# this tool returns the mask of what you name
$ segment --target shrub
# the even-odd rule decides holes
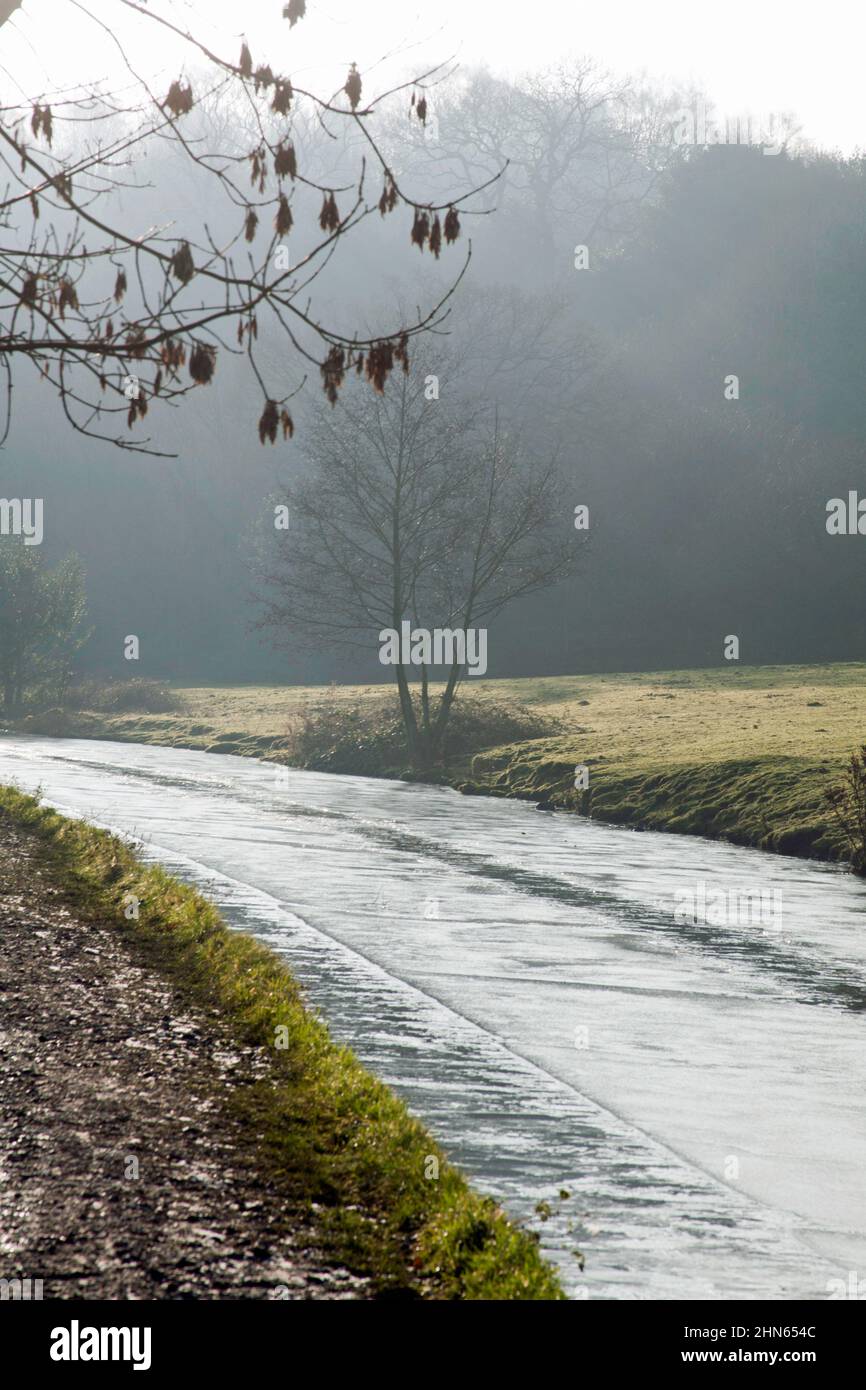
[[[322,702],[305,707],[290,726],[286,746],[289,763],[316,770],[375,775],[404,770],[408,757],[405,733],[397,696],[390,694],[379,699]],[[461,696],[454,703],[444,740],[442,762],[446,763],[490,747],[506,743],[547,737],[561,731],[556,721],[519,706],[508,705],[481,698]]]
[[[866,877],[866,743],[858,751],[851,754],[842,783],[830,786],[824,791],[825,799],[842,833],[843,839],[853,872]]]
[[[111,713],[131,712],[164,713],[173,712],[182,708],[182,700],[163,682],[153,678],[135,677],[125,681],[107,680],[96,678],[81,680],[68,690],[64,702],[67,708],[77,710],[87,710]]]

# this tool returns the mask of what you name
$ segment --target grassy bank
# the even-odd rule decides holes
[[[866,664],[815,666],[729,667],[704,670],[466,682],[474,699],[519,707],[556,723],[556,731],[541,738],[486,739],[479,729],[477,747],[454,758],[442,778],[467,792],[523,797],[633,826],[701,834],[789,854],[838,859],[843,847],[823,801],[824,787],[837,777],[850,752],[866,738]],[[22,730],[157,743],[290,761],[300,722],[317,722],[324,733],[320,757],[304,757],[303,766],[398,775],[404,770],[392,758],[373,768],[349,747],[327,748],[327,730],[344,709],[375,710],[384,687],[319,687],[179,688],[182,709],[169,715],[87,714],[38,716],[19,725]],[[574,769],[581,763],[590,770],[587,791],[574,791]]]
[[[262,1078],[227,1101],[258,1143],[258,1164],[284,1195],[288,1210],[304,1215],[312,1211],[327,1255],[355,1272],[371,1276],[380,1294],[453,1299],[555,1299],[563,1297],[553,1270],[541,1258],[535,1237],[510,1223],[492,1201],[477,1195],[446,1161],[428,1133],[386,1086],[367,1073],[351,1052],[334,1044],[323,1024],[305,1007],[297,984],[275,955],[245,935],[228,931],[213,904],[156,867],[144,867],[125,843],[84,823],[68,820],[14,789],[0,787],[0,813],[39,836],[50,877],[81,917],[110,923],[147,967],[167,977],[183,999],[216,1011],[223,1027],[239,1042],[259,1046],[266,1065]],[[131,894],[140,902],[138,920],[126,920]]]

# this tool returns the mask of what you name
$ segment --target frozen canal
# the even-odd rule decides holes
[[[525,805],[400,783],[298,772],[235,757],[104,742],[0,737],[0,780],[34,790],[66,813],[93,820],[144,843],[145,854],[209,893],[230,921],[282,953],[335,1033],[402,1094],[476,1183],[538,1229],[572,1296],[593,1298],[826,1298],[854,1270],[866,1273],[866,1019],[866,885],[831,867],[685,838],[606,827]],[[759,921],[743,921],[744,894],[764,893]],[[552,1211],[542,1224],[534,1208],[544,1200]]]

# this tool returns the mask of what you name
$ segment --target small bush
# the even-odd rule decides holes
[[[289,728],[286,748],[289,763],[314,770],[373,775],[404,770],[409,757],[398,697],[390,694],[379,699],[321,702],[303,709]],[[444,764],[485,749],[507,743],[547,737],[561,731],[556,721],[519,706],[464,696],[455,700],[445,736],[441,760]],[[416,697],[416,714],[420,705]]]
[[[174,712],[182,708],[182,701],[165,683],[153,678],[135,677],[124,681],[91,679],[81,680],[68,690],[64,702],[67,708],[75,710],[87,710],[111,713],[135,712],[158,713]]]
[[[866,743],[858,751],[851,754],[842,783],[830,786],[824,791],[825,799],[841,831],[852,870],[860,876],[866,876]]]

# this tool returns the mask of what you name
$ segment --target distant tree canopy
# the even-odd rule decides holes
[[[566,59],[543,69],[507,78],[479,68],[460,71],[437,85],[429,95],[426,124],[407,127],[398,108],[390,115],[388,128],[392,162],[410,178],[418,178],[445,189],[458,180],[485,187],[484,205],[498,211],[485,242],[485,261],[492,259],[494,274],[515,276],[524,287],[571,272],[576,242],[588,246],[594,267],[634,229],[641,208],[657,187],[660,175],[681,156],[673,141],[672,115],[680,96],[652,90],[629,78],[614,78],[589,57]],[[500,216],[508,222],[508,233],[499,232]]]
[[[460,235],[460,211],[475,190],[464,185],[438,197],[407,193],[373,133],[372,116],[398,92],[417,124],[426,119],[426,89],[437,73],[425,72],[394,90],[373,94],[353,63],[340,90],[329,96],[318,95],[265,53],[252,53],[246,42],[230,57],[215,52],[180,24],[169,0],[113,0],[107,13],[159,30],[188,51],[191,68],[158,92],[136,71],[134,46],[115,34],[93,4],[75,0],[75,13],[97,36],[114,40],[120,69],[116,82],[9,101],[0,108],[0,156],[7,180],[0,202],[0,363],[8,433],[15,369],[24,360],[54,387],[74,429],[128,448],[154,452],[139,431],[153,402],[176,403],[186,392],[212,382],[222,353],[245,356],[259,403],[251,422],[263,443],[294,433],[289,401],[312,369],[332,402],[348,371],[356,371],[380,392],[394,366],[407,367],[410,339],[437,321],[449,294],[381,334],[365,338],[322,320],[310,295],[339,243],[367,220],[407,213],[406,240],[437,259]],[[197,195],[191,208],[160,210],[154,224],[136,171],[145,159],[167,143],[182,157]],[[329,180],[307,165],[295,127],[314,118],[329,135],[348,128],[355,143],[353,173]],[[256,344],[265,326],[287,344],[295,369],[290,390],[260,361]],[[305,17],[307,0],[290,0],[281,7],[288,32]],[[207,118],[227,109],[235,114],[226,140],[218,140]],[[5,3],[0,19],[8,19],[15,7]],[[118,416],[129,432],[117,432]]]

